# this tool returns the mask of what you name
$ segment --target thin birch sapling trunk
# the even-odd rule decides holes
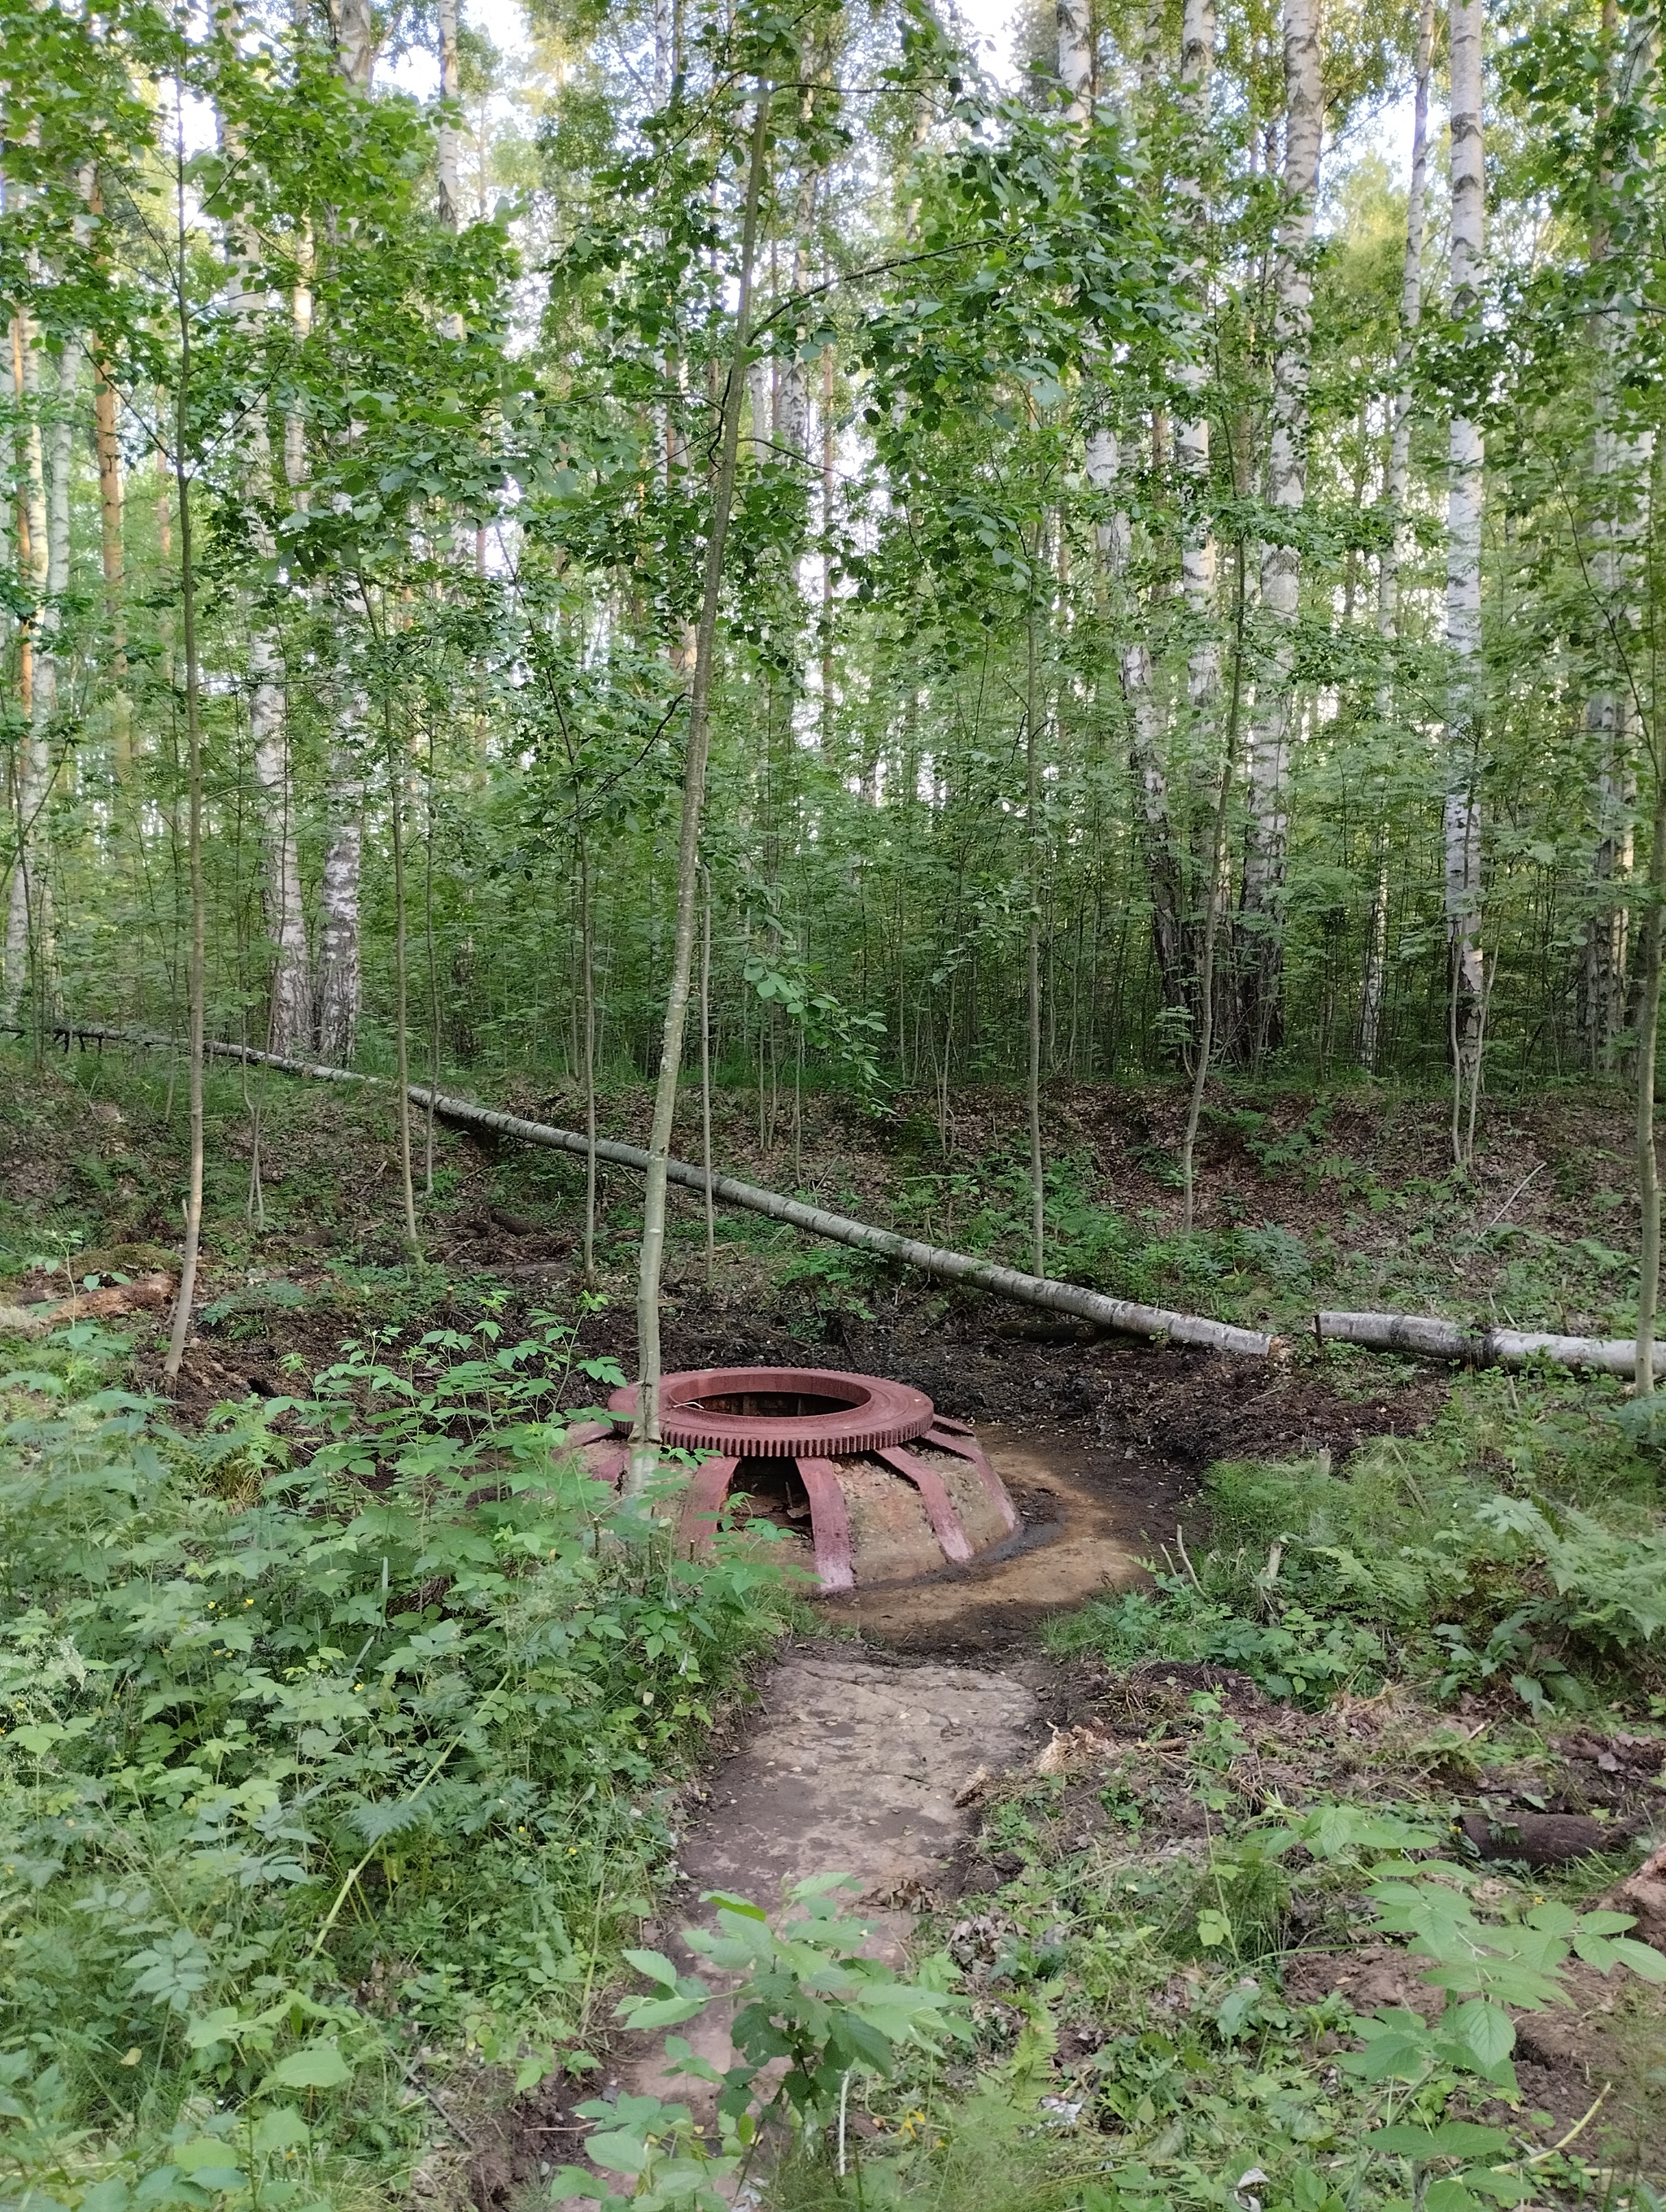
[[[581,1273],[587,1285],[593,1282],[595,1272],[594,1246],[597,1214],[597,1103],[596,1100],[593,909],[589,854],[582,822],[579,832],[581,979],[583,1024],[581,1048],[586,1136],[586,1185]]]
[[[1296,628],[1300,605],[1301,559],[1293,529],[1286,528],[1286,542],[1267,541],[1261,554],[1260,599],[1269,622],[1270,638],[1257,677],[1255,719],[1248,746],[1249,816],[1244,852],[1238,957],[1237,1050],[1253,1066],[1282,1042],[1284,908],[1287,858],[1287,769],[1294,689]],[[1312,336],[1312,258],[1324,114],[1318,0],[1284,0],[1286,147],[1275,276],[1274,355],[1267,474],[1267,501],[1294,520],[1305,507]]]
[[[1400,633],[1400,572],[1413,550],[1407,513],[1414,394],[1408,380],[1422,310],[1422,261],[1426,203],[1427,116],[1433,33],[1433,0],[1423,0],[1415,50],[1414,113],[1401,304],[1401,337],[1395,361],[1401,380],[1392,404],[1390,441],[1382,501],[1388,525],[1378,574],[1377,631],[1385,648],[1385,674],[1377,696],[1377,720],[1385,728],[1392,725],[1396,704],[1395,653]],[[1360,1060],[1367,1073],[1375,1072],[1379,1051],[1386,968],[1389,874],[1385,826],[1378,830],[1377,875],[1367,930],[1361,1000]]]
[[[1444,817],[1445,912],[1449,939],[1454,1095],[1453,1140],[1455,1164],[1468,1167],[1472,1150],[1465,1132],[1473,1127],[1481,1082],[1485,969],[1481,942],[1481,820],[1478,784],[1481,738],[1481,544],[1484,448],[1480,425],[1456,413],[1450,423],[1447,534],[1446,638],[1450,666]],[[1482,105],[1482,0],[1452,0],[1450,9],[1450,280],[1454,324],[1473,325],[1478,314],[1481,265],[1484,239],[1484,151]]]
[[[128,692],[124,566],[124,473],[118,422],[118,395],[108,372],[107,350],[101,336],[93,334],[94,444],[100,480],[100,556],[112,689],[110,700],[112,763],[123,813],[119,833],[125,836],[131,826],[125,817],[132,772],[131,702]],[[94,173],[88,198],[89,213],[97,220],[104,213],[101,189]],[[102,256],[106,232],[100,222],[94,234],[96,248]]]
[[[52,566],[43,445],[36,404],[40,387],[40,345],[37,328],[21,309],[10,329],[13,398],[21,422],[16,514],[18,567],[33,595],[33,605],[20,623],[20,703],[24,729],[21,768],[12,779],[15,808],[15,860],[9,892],[0,1018],[14,1022],[36,954],[36,829],[50,789],[49,724],[56,706],[56,659],[52,649]],[[31,1024],[32,1048],[39,1063],[43,1033],[38,1018]]]
[[[188,811],[187,846],[190,906],[188,984],[189,1164],[182,1269],[163,1376],[172,1383],[179,1376],[190,1326],[200,1250],[204,1161],[205,904],[203,860],[203,787],[200,699],[190,472],[187,459],[192,368],[191,322],[188,299],[182,88],[176,79],[176,278],[180,353],[175,405],[173,469],[179,520],[181,629],[185,661]]]
[[[440,1000],[434,915],[434,842],[435,746],[433,722],[429,720],[425,795],[423,905],[429,1007],[429,1099],[425,1111],[425,1196],[434,1196],[435,1134],[435,1119],[434,1097],[438,1088],[440,1058]]]
[[[1176,179],[1176,191],[1191,210],[1197,240],[1190,274],[1198,303],[1187,315],[1189,352],[1177,368],[1178,380],[1194,402],[1176,429],[1176,457],[1186,501],[1182,549],[1182,581],[1190,638],[1188,661],[1188,737],[1193,774],[1206,786],[1213,771],[1219,684],[1219,654],[1215,628],[1218,555],[1214,530],[1207,511],[1211,468],[1211,422],[1205,405],[1207,212],[1201,172],[1208,145],[1216,21],[1215,0],[1186,0],[1183,14],[1180,88],[1192,134],[1185,173]]]
[[[1642,931],[1642,970],[1636,1083],[1636,1137],[1641,1219],[1639,1293],[1636,1339],[1635,1389],[1641,1395],[1654,1390],[1654,1348],[1659,1299],[1662,1214],[1660,1172],[1655,1127],[1657,1054],[1659,1040],[1663,963],[1663,937],[1666,933],[1666,771],[1657,732],[1654,738],[1655,799],[1646,904]]]
[[[1633,870],[1639,720],[1626,640],[1639,626],[1639,566],[1655,437],[1627,391],[1627,361],[1634,358],[1637,318],[1636,282],[1620,276],[1608,310],[1596,318],[1596,426],[1592,443],[1595,550],[1585,580],[1600,595],[1604,649],[1586,705],[1585,727],[1595,757],[1594,798],[1596,830],[1589,875],[1593,909],[1586,918],[1578,994],[1579,1021],[1591,1067],[1612,1070],[1626,1023],[1629,958],[1629,908],[1623,886]],[[1599,112],[1606,121],[1620,101],[1651,98],[1658,11],[1636,11],[1622,40],[1615,0],[1605,0],[1602,18],[1613,75]],[[1593,270],[1614,259],[1611,214],[1617,202],[1636,204],[1642,182],[1634,151],[1618,178],[1605,161],[1598,171],[1598,217],[1593,225],[1589,254]]]
[[[713,1171],[711,1068],[710,1050],[710,993],[712,899],[709,872],[702,870],[704,890],[702,914],[701,997],[701,1075],[702,1164],[704,1175],[705,1278],[708,1293],[714,1277],[714,1204],[711,1185]]]
[[[725,548],[735,489],[742,401],[745,388],[758,218],[768,138],[770,88],[760,81],[750,149],[733,349],[723,394],[719,459],[712,494],[701,608],[689,697],[689,723],[678,850],[678,900],[672,960],[648,1152],[637,1298],[639,1397],[625,1494],[641,1498],[651,1480],[659,1458],[660,1378],[660,1291],[666,1240],[667,1171],[690,992],[698,879],[700,833],[709,738],[709,709]]]
[[[1195,1147],[1214,1041],[1215,968],[1221,904],[1228,805],[1232,781],[1242,705],[1247,585],[1245,544],[1241,535],[1236,544],[1236,599],[1232,676],[1225,744],[1212,833],[1210,869],[1198,982],[1199,1018],[1187,1119],[1182,1150],[1184,1230],[1189,1234],[1194,1225]]]
[[[1026,774],[1027,889],[1029,910],[1027,940],[1027,1100],[1031,1177],[1032,1273],[1044,1277],[1045,1212],[1044,1164],[1040,1108],[1042,1043],[1042,986],[1040,953],[1041,865],[1037,817],[1040,797],[1037,746],[1040,706],[1037,661],[1036,621],[1033,606],[1027,623]]]
[[[398,1127],[405,1240],[414,1257],[420,1250],[414,1204],[409,1082],[408,976],[404,824],[404,775],[394,735],[391,702],[385,694],[382,702],[382,715],[390,791],[392,854],[393,864],[395,920],[396,1048],[398,1092]]]

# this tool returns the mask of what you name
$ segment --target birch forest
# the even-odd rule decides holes
[[[1666,1437],[1657,1097],[1665,949],[1666,27],[1654,0],[0,0],[0,2212],[1666,2212]]]
[[[184,1035],[199,913],[207,1035],[337,1063],[654,1073],[677,953],[678,821],[702,781],[696,904],[709,922],[709,1052],[735,1082],[900,1090],[1211,1067],[1454,1084],[1460,1159],[1487,1087],[1626,1071],[1653,1019],[1657,58],[1649,10],[1185,7],[1025,19],[1010,89],[981,76],[966,27],[925,6],[758,18],[538,7],[513,63],[465,21],[344,3],[334,15],[21,8],[7,18],[4,104],[6,924],[3,1014],[26,1037],[67,1019]]]

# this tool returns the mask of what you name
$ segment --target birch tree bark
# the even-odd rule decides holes
[[[345,605],[336,608],[336,731],[331,750],[327,796],[330,836],[321,878],[315,1001],[319,1049],[330,1058],[348,1065],[356,1048],[362,997],[360,905],[365,754],[369,703]],[[367,98],[371,91],[380,33],[369,0],[331,0],[331,21],[339,74]]]
[[[330,24],[337,70],[344,81],[366,94],[370,89],[381,35],[370,0],[329,0]]]
[[[1302,561],[1296,544],[1268,540],[1260,562],[1260,599],[1268,638],[1261,658],[1248,758],[1249,811],[1239,918],[1236,1049],[1240,1059],[1253,1066],[1282,1042],[1283,915],[1287,844],[1286,782]],[[1279,514],[1296,523],[1305,503],[1309,432],[1308,402],[1312,329],[1310,266],[1317,198],[1323,118],[1318,0],[1285,0],[1283,23],[1286,99],[1283,210],[1279,228],[1275,270],[1274,356],[1266,486],[1268,504]]]
[[[1381,500],[1388,530],[1379,565],[1377,623],[1385,656],[1385,673],[1377,697],[1377,720],[1387,730],[1395,725],[1397,699],[1394,659],[1400,633],[1400,575],[1412,549],[1407,506],[1414,395],[1408,380],[1422,310],[1422,257],[1426,222],[1428,98],[1433,33],[1433,0],[1423,0],[1415,47],[1414,110],[1401,305],[1401,336],[1395,360],[1401,380],[1391,404],[1389,447]],[[1372,902],[1368,921],[1361,1000],[1360,1060],[1366,1071],[1374,1073],[1379,1054],[1386,967],[1388,872],[1385,824],[1378,829]]]
[[[248,626],[247,683],[250,732],[264,854],[262,902],[271,958],[268,986],[268,1048],[291,1054],[310,1048],[313,1035],[312,959],[300,872],[295,805],[289,744],[285,654],[280,629],[257,592],[246,592],[243,598]],[[264,403],[258,397],[249,409],[243,445],[245,509],[250,542],[269,573],[277,569],[279,548],[268,516],[273,491],[271,439]],[[262,319],[280,310],[281,301],[251,287],[250,276],[259,258],[257,241],[245,232],[234,233],[230,306],[245,335],[255,337]],[[222,120],[222,147],[234,155],[241,149]]]
[[[1207,210],[1201,173],[1207,149],[1216,28],[1215,0],[1186,0],[1183,19],[1180,89],[1192,132],[1189,168],[1177,179],[1177,191],[1189,206],[1197,241],[1189,277],[1200,294],[1199,307],[1189,319],[1189,344],[1179,377],[1193,404],[1177,428],[1176,450],[1185,511],[1182,535],[1182,581],[1190,638],[1188,664],[1189,750],[1195,776],[1213,777],[1220,682],[1219,645],[1215,633],[1218,549],[1207,507],[1211,465],[1211,422],[1203,402],[1209,374],[1201,353],[1207,335],[1201,295],[1207,282]]]
[[[1085,125],[1091,118],[1093,95],[1093,61],[1091,0],[1056,0],[1057,58],[1059,80],[1066,103],[1066,119],[1074,125]]]
[[[1633,872],[1641,729],[1633,660],[1640,628],[1639,555],[1647,538],[1642,520],[1654,456],[1655,431],[1625,416],[1625,364],[1633,340],[1639,305],[1636,283],[1626,272],[1626,241],[1616,254],[1610,210],[1633,199],[1639,182],[1634,160],[1624,178],[1602,177],[1607,207],[1592,231],[1590,261],[1611,270],[1613,298],[1597,319],[1597,420],[1591,452],[1595,549],[1590,576],[1597,598],[1599,672],[1585,705],[1585,727],[1594,767],[1593,793],[1596,833],[1591,854],[1590,886],[1594,908],[1585,922],[1578,984],[1578,1024],[1589,1062],[1596,1070],[1612,1070],[1626,1018],[1630,958],[1629,912],[1622,888]],[[1609,112],[1647,84],[1654,64],[1655,25],[1641,13],[1615,58]],[[1617,27],[1609,6],[1603,19],[1611,37]]]
[[[12,382],[22,423],[17,517],[19,562],[35,602],[21,629],[26,736],[15,788],[14,860],[8,908],[3,986],[0,1010],[7,1022],[14,1021],[33,972],[41,1018],[47,1015],[50,913],[43,817],[52,787],[52,731],[58,704],[58,642],[62,598],[70,580],[69,501],[73,405],[81,356],[78,343],[67,340],[60,358],[57,412],[49,439],[41,426],[41,353],[39,328],[25,311],[19,311],[12,331]]]
[[[318,1048],[325,1059],[349,1066],[355,1048],[362,999],[360,910],[364,756],[369,704],[359,670],[345,661],[338,669],[337,726],[329,777],[331,832],[320,884],[317,996]]]
[[[117,834],[128,832],[127,805],[132,766],[131,701],[127,689],[128,670],[125,586],[125,484],[118,422],[118,394],[107,372],[107,347],[96,332],[92,337],[94,444],[100,484],[100,560],[110,665],[110,735],[112,766],[122,817]],[[91,180],[88,210],[98,228],[94,234],[100,261],[107,261],[101,191],[96,173]]]
[[[1466,1164],[1471,1155],[1481,1072],[1485,1006],[1485,974],[1481,938],[1481,821],[1478,782],[1481,741],[1481,574],[1484,446],[1480,425],[1456,413],[1450,423],[1445,617],[1449,673],[1444,815],[1444,908],[1449,944],[1454,1089],[1453,1145],[1456,1164]],[[1482,110],[1482,0],[1451,0],[1450,13],[1450,286],[1453,319],[1459,325],[1473,322],[1479,311],[1479,283],[1484,242],[1484,149]]]
[[[436,136],[437,198],[441,220],[454,230],[460,221],[460,194],[459,158],[459,134],[449,118],[449,108],[459,98],[460,82],[458,36],[459,19],[456,0],[438,0],[441,100],[445,104]]]
[[[1164,1009],[1173,1015],[1188,1008],[1189,970],[1184,900],[1184,875],[1172,818],[1167,775],[1163,758],[1163,719],[1154,688],[1150,647],[1132,629],[1137,616],[1129,573],[1133,526],[1126,510],[1113,507],[1110,520],[1095,531],[1101,568],[1115,594],[1112,619],[1124,635],[1116,653],[1118,677],[1127,720],[1130,770],[1139,810],[1139,825],[1152,908],[1152,944]],[[1090,434],[1085,467],[1091,488],[1110,500],[1116,495],[1121,468],[1119,441],[1111,429],[1102,426]]]
[[[1164,719],[1156,690],[1151,647],[1136,630],[1139,616],[1130,572],[1134,541],[1132,520],[1125,509],[1111,505],[1109,520],[1096,526],[1100,575],[1111,586],[1111,622],[1122,638],[1116,648],[1118,681],[1126,714],[1131,775],[1140,806],[1140,826],[1151,898],[1153,949],[1164,1008],[1173,1014],[1187,1006],[1187,935],[1184,919],[1184,873],[1173,825],[1164,751]],[[1093,65],[1090,0],[1056,0],[1057,67],[1068,121],[1081,128],[1091,118]],[[1110,506],[1116,496],[1122,470],[1121,441],[1110,426],[1102,423],[1089,431],[1084,462],[1088,484]],[[1190,0],[1193,7],[1211,5],[1211,0]]]

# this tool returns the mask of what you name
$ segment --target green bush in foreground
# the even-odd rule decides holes
[[[301,2205],[385,2195],[423,2136],[419,2070],[467,2050],[537,2081],[580,2036],[674,1840],[657,1786],[698,1741],[714,1700],[779,1626],[780,1577],[759,1553],[725,1539],[710,1565],[690,1565],[598,1490],[568,1450],[558,1408],[575,1396],[570,1329],[549,1318],[525,1344],[435,1332],[400,1358],[377,1345],[349,1346],[307,1398],[230,1411],[217,1433],[187,1439],[111,1377],[123,1346],[83,1328],[0,1381],[9,1419],[0,1437],[0,2105],[9,2156],[40,2203]]]

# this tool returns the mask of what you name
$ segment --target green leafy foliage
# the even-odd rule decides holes
[[[835,2124],[855,2075],[889,2076],[904,2045],[933,2055],[956,2021],[958,2001],[925,1980],[909,1981],[859,1948],[873,1927],[839,1917],[837,1893],[851,1879],[830,1873],[787,1886],[788,1912],[776,1923],[748,1900],[713,1894],[717,1926],[685,1930],[690,1947],[724,1975],[735,1977],[732,2036],[738,2062],[721,2075],[680,2037],[668,2039],[665,2051],[674,2069],[718,2088],[719,2141],[706,2142],[686,2106],[645,2096],[591,2101],[579,2108],[583,2116],[609,2124],[587,2137],[586,2150],[596,2166],[634,2179],[631,2191],[617,2195],[575,2166],[556,2175],[556,2188],[617,2212],[627,2203],[663,2211],[714,2212],[732,2201],[768,2118],[778,2109],[790,2113],[800,2139]],[[659,1954],[635,1951],[626,1960],[654,1986],[655,1995],[626,1996],[617,2009],[635,2030],[651,2030],[692,2020],[713,2001],[709,1988]]]
[[[660,1537],[614,1505],[567,1449],[561,1406],[594,1362],[577,1359],[571,1324],[547,1316],[536,1336],[507,1342],[489,1318],[474,1333],[433,1332],[397,1353],[390,1341],[347,1346],[307,1397],[226,1407],[206,1433],[190,1438],[110,1377],[121,1347],[83,1325],[3,1381],[8,1422],[0,1440],[0,1887],[8,1900],[5,1996],[0,2005],[13,2095],[35,2118],[25,2168],[45,2188],[71,2139],[99,2145],[94,2168],[118,2191],[143,2179],[143,2202],[175,2185],[155,2176],[204,2167],[174,2134],[210,2108],[234,2130],[243,2167],[277,2181],[285,2147],[271,2137],[282,2100],[305,2101],[307,2155],[320,2174],[408,2154],[423,2132],[392,2017],[352,1993],[397,1977],[403,2032],[458,2051],[469,2045],[539,2075],[581,2034],[673,1839],[656,1789],[710,1717],[713,1698],[774,1631],[775,1572],[754,1544],[723,1537],[715,1559],[695,1565],[672,1557]]]

